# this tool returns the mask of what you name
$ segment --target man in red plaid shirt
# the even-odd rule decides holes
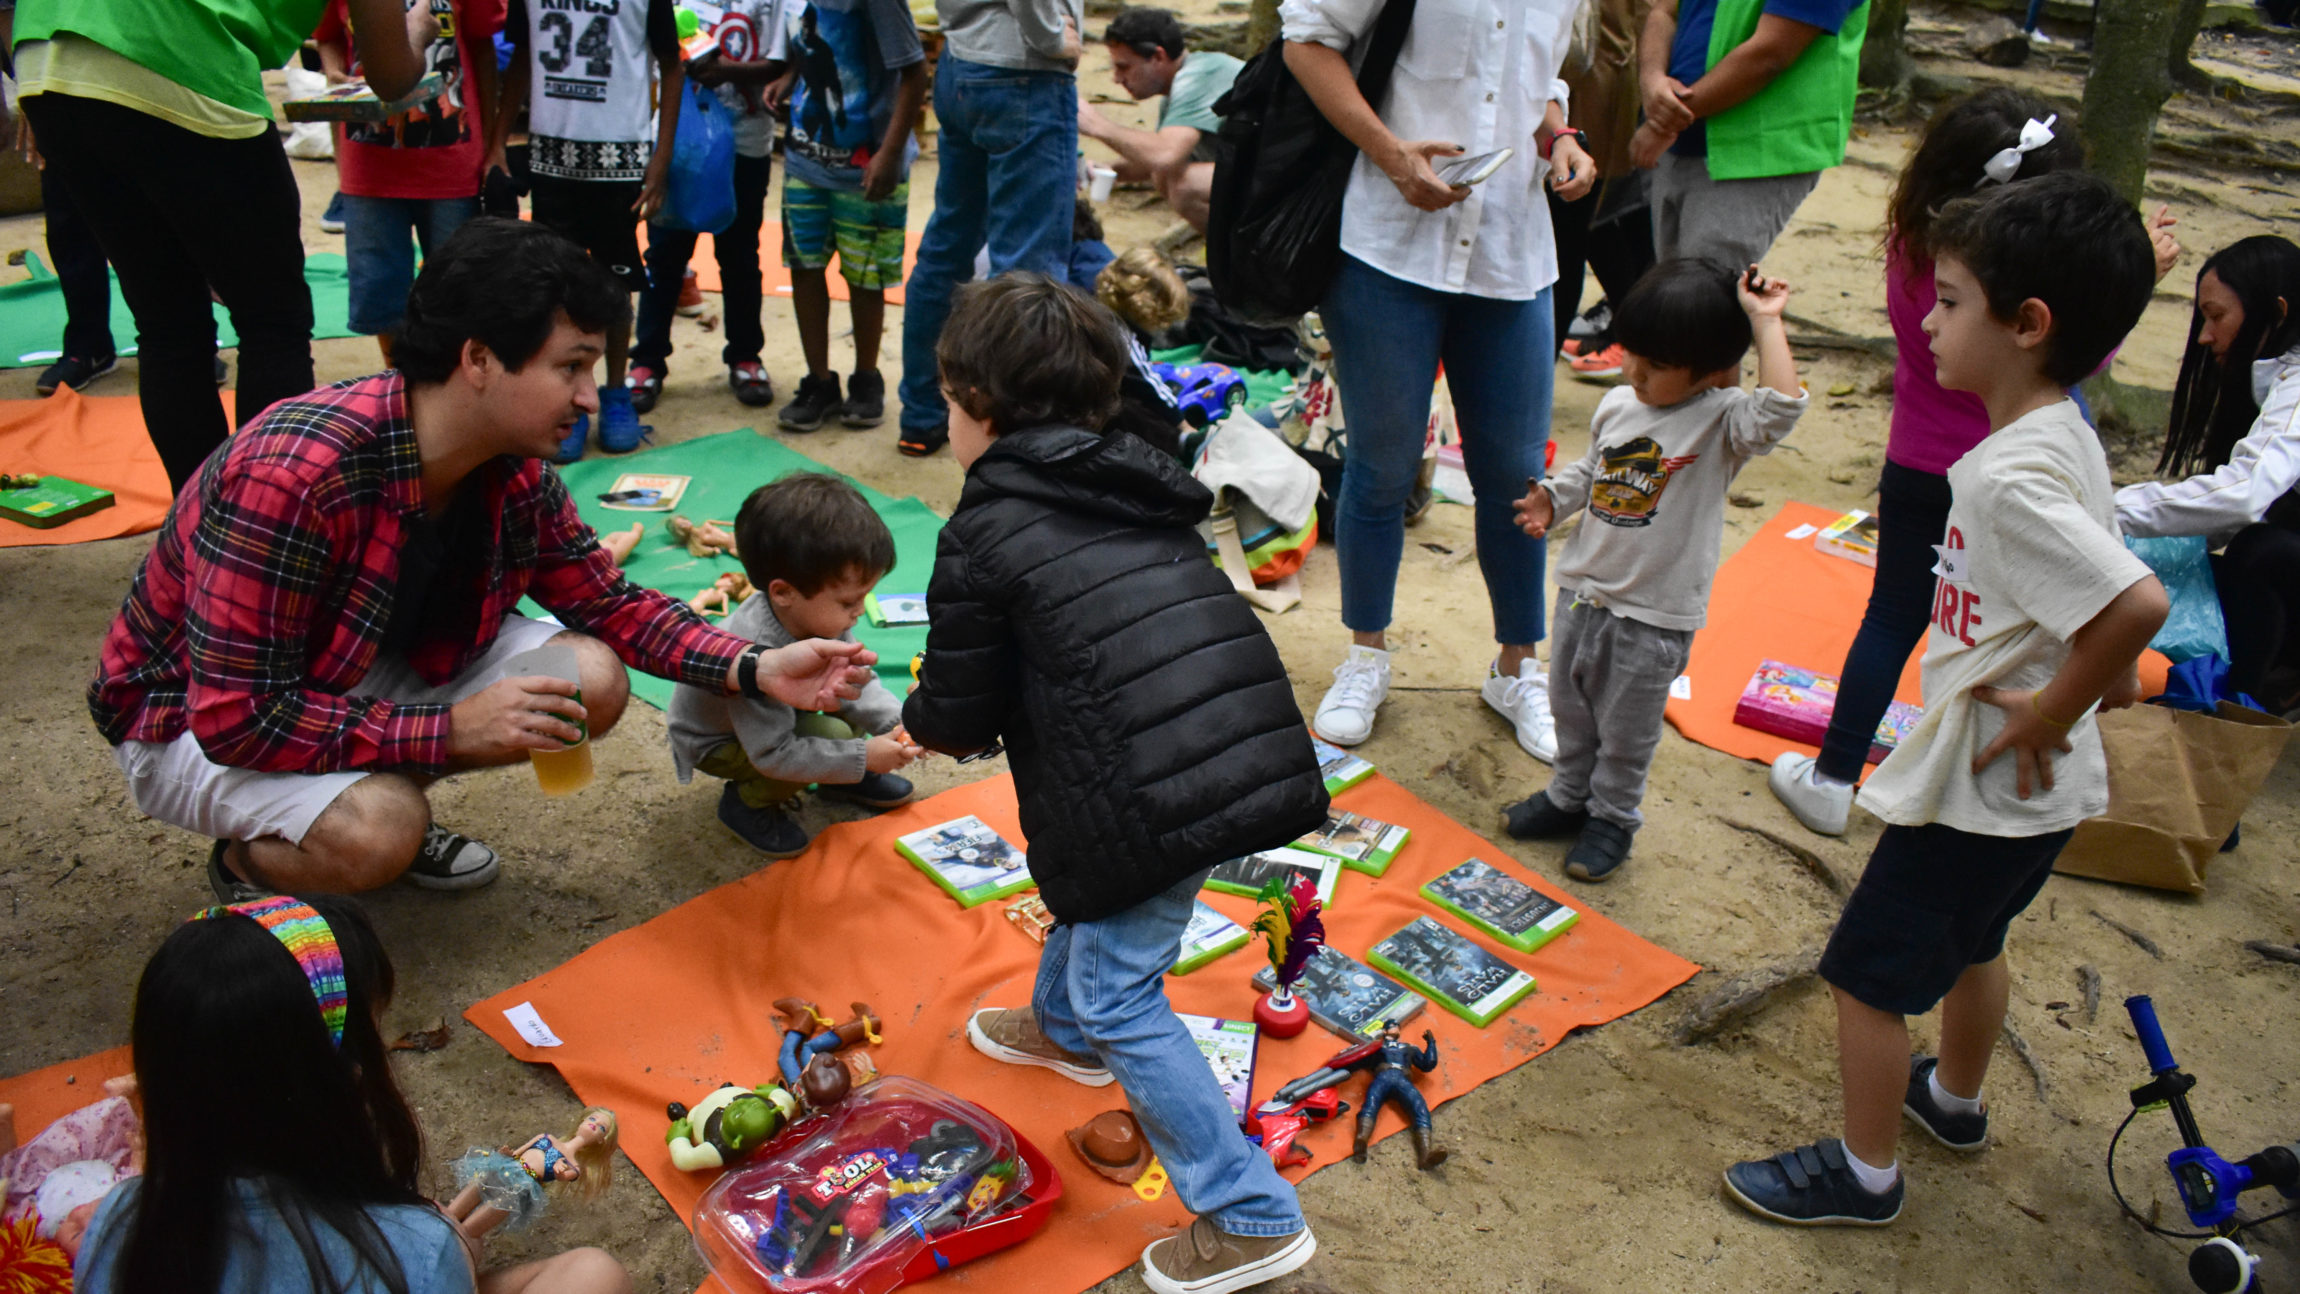
[[[410,295],[393,371],[277,403],[208,459],[195,485],[181,494],[106,638],[89,702],[143,812],[217,840],[208,870],[219,899],[231,903],[266,892],[360,892],[400,879],[442,890],[485,885],[499,869],[492,849],[433,825],[423,787],[444,774],[526,760],[528,752],[611,729],[630,695],[625,664],[687,684],[771,696],[802,709],[830,708],[857,694],[872,657],[854,644],[812,641],[773,651],[711,627],[678,601],[626,582],[543,459],[599,400],[592,373],[607,331],[629,309],[627,292],[571,243],[537,226],[485,218],[465,226],[427,261]],[[582,687],[549,677],[503,677],[507,659],[551,640],[572,645],[581,661]],[[530,594],[566,627],[513,614]]]

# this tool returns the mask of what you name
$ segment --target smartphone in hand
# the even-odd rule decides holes
[[[1468,187],[1483,182],[1500,169],[1514,154],[1514,148],[1505,147],[1482,154],[1449,159],[1436,167],[1436,174],[1442,182],[1455,187]]]

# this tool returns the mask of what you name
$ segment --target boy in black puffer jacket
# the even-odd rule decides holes
[[[1092,1087],[1118,1080],[1186,1206],[1199,1215],[1189,1232],[1146,1248],[1144,1279],[1159,1294],[1222,1294],[1296,1270],[1316,1252],[1293,1189],[1239,1129],[1225,1098],[1161,988],[1206,872],[1219,861],[1289,842],[1322,823],[1328,799],[1284,666],[1254,612],[1209,560],[1197,529],[1213,498],[1170,459],[1127,433],[1098,433],[1115,408],[1126,343],[1105,307],[1040,275],[1015,273],[962,289],[937,347],[955,453],[968,475],[957,510],[942,533],[928,597],[932,618],[920,680],[903,713],[912,740],[943,753],[967,754],[1007,746],[1032,873],[1059,924],[1048,934],[1031,1008],[978,1011],[967,1031],[975,1048],[1008,1063],[1040,1066]]]

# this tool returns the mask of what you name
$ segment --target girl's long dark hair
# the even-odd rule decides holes
[[[340,1286],[328,1269],[318,1238],[323,1228],[339,1235],[368,1274],[392,1294],[408,1294],[407,1276],[367,1209],[379,1205],[423,1205],[417,1185],[422,1149],[419,1127],[392,1078],[374,1016],[393,991],[393,969],[364,913],[347,899],[305,899],[331,926],[343,954],[348,1002],[342,1049],[333,1045],[305,976],[278,940],[253,920],[233,916],[183,923],[168,937],[145,968],[135,997],[132,1044],[147,1137],[146,1169],[119,1241],[116,1288],[123,1294],[168,1290],[215,1291],[236,1235],[247,1236],[236,1195],[243,1180],[265,1195],[298,1241],[316,1294],[334,1294],[363,1284],[356,1271]]]
[[[2000,150],[2016,145],[2028,120],[2044,121],[2058,110],[2034,94],[1999,85],[1949,103],[1935,114],[1898,178],[1888,203],[1885,243],[1902,248],[1905,254],[1923,255],[1932,218],[1950,200],[1975,193],[1986,179],[1984,164]],[[2054,140],[2022,156],[2015,181],[2083,166],[2083,143],[2070,113],[2063,112],[2053,126]]]
[[[2240,240],[2209,257],[2199,269],[2198,281],[2211,272],[2240,300],[2244,319],[2221,361],[2197,340],[2204,321],[2201,306],[2193,311],[2187,346],[2175,390],[2159,472],[2181,476],[2219,468],[2227,462],[2235,445],[2246,435],[2259,412],[2252,395],[2250,366],[2254,361],[2282,355],[2300,341],[2300,274],[2300,246],[2275,235],[2256,235]]]

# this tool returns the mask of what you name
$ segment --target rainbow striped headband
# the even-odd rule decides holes
[[[235,913],[250,918],[278,939],[304,972],[333,1044],[340,1049],[343,1040],[348,1002],[343,957],[336,938],[326,921],[310,906],[290,896],[277,896],[267,899],[205,909],[190,918],[197,921]]]

